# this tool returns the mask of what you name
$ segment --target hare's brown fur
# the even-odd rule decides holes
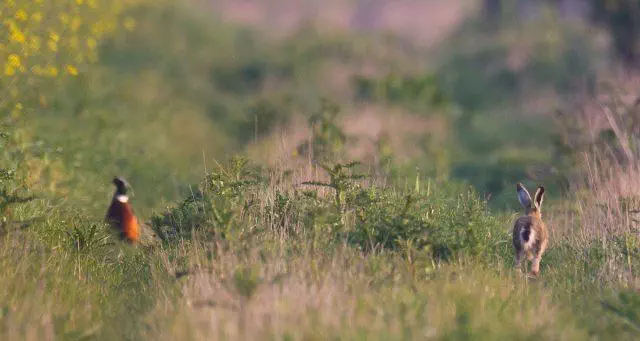
[[[521,269],[522,260],[526,254],[528,260],[532,260],[532,265],[530,274],[534,276],[538,276],[541,258],[547,247],[548,243],[548,233],[547,228],[542,220],[541,213],[541,207],[545,189],[541,186],[538,187],[533,200],[523,185],[518,183],[516,187],[519,201],[525,209],[525,215],[517,219],[514,224],[513,231],[513,244],[515,251],[515,265],[517,269]]]

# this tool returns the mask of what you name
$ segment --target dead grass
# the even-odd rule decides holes
[[[624,286],[633,285],[638,281],[631,255],[636,247],[639,234],[640,192],[640,141],[637,101],[638,77],[628,76],[622,77],[617,76],[605,87],[601,87],[595,96],[579,98],[578,105],[559,115],[565,145],[574,150],[575,165],[570,176],[571,196],[564,208],[551,217],[552,222],[557,228],[560,241],[568,242],[575,247],[588,248],[598,246],[606,250],[604,264],[598,272],[600,279],[619,283]]]

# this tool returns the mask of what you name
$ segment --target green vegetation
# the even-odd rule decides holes
[[[593,112],[574,110],[582,115],[539,115],[555,108],[585,75],[594,75],[602,56],[585,30],[552,17],[543,19],[545,35],[537,27],[506,22],[499,30],[488,29],[471,17],[450,39],[433,50],[403,49],[403,39],[302,29],[284,38],[214,20],[198,5],[131,2],[107,18],[126,25],[98,38],[94,63],[79,64],[78,74],[47,80],[32,86],[46,96],[18,96],[1,112],[0,171],[0,340],[130,340],[271,339],[278,340],[363,339],[496,340],[501,339],[596,340],[635,340],[640,332],[638,281],[640,255],[634,217],[639,210],[636,189],[638,150],[635,108],[621,96],[598,102],[611,119],[594,127]],[[543,259],[540,278],[530,279],[512,270],[511,224],[515,220],[515,181],[542,181],[549,191],[542,213],[551,229],[551,245]],[[103,221],[114,175],[122,175],[134,185],[131,202],[146,225],[144,242],[134,247],[120,242]]]
[[[546,339],[583,339],[589,335],[612,340],[636,338],[636,332],[624,323],[636,323],[634,305],[638,299],[632,290],[613,295],[609,291],[621,285],[620,280],[601,273],[610,261],[638,268],[640,256],[623,243],[604,249],[601,244],[577,245],[566,238],[557,238],[544,261],[541,279],[527,281],[511,269],[510,216],[491,215],[476,193],[432,185],[419,179],[405,190],[394,187],[363,186],[360,179],[334,173],[331,183],[312,183],[331,189],[327,192],[292,187],[285,183],[273,185],[280,172],[264,173],[237,158],[209,173],[198,190],[167,212],[154,218],[151,224],[161,238],[160,243],[133,249],[102,233],[104,226],[91,219],[58,208],[31,228],[4,237],[1,256],[3,269],[13,275],[3,278],[3,335],[29,335],[34,315],[48,317],[40,322],[43,330],[65,340],[83,336],[102,339],[240,337],[309,338],[419,338],[448,339],[522,337],[537,335]],[[45,203],[31,203],[23,213],[40,211]],[[329,172],[344,172],[352,167],[336,164]]]

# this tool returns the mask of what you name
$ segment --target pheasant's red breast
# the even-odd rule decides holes
[[[107,213],[107,220],[116,228],[120,231],[122,238],[130,242],[138,242],[140,235],[140,231],[137,218],[134,214],[130,204],[125,201],[118,200],[118,197],[114,197]]]

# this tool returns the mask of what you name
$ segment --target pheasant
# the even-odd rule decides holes
[[[110,223],[113,228],[117,229],[120,235],[120,238],[132,244],[139,242],[140,236],[140,227],[137,218],[134,213],[127,194],[128,184],[122,177],[115,177],[112,182],[116,187],[111,203],[106,215],[106,221]]]

